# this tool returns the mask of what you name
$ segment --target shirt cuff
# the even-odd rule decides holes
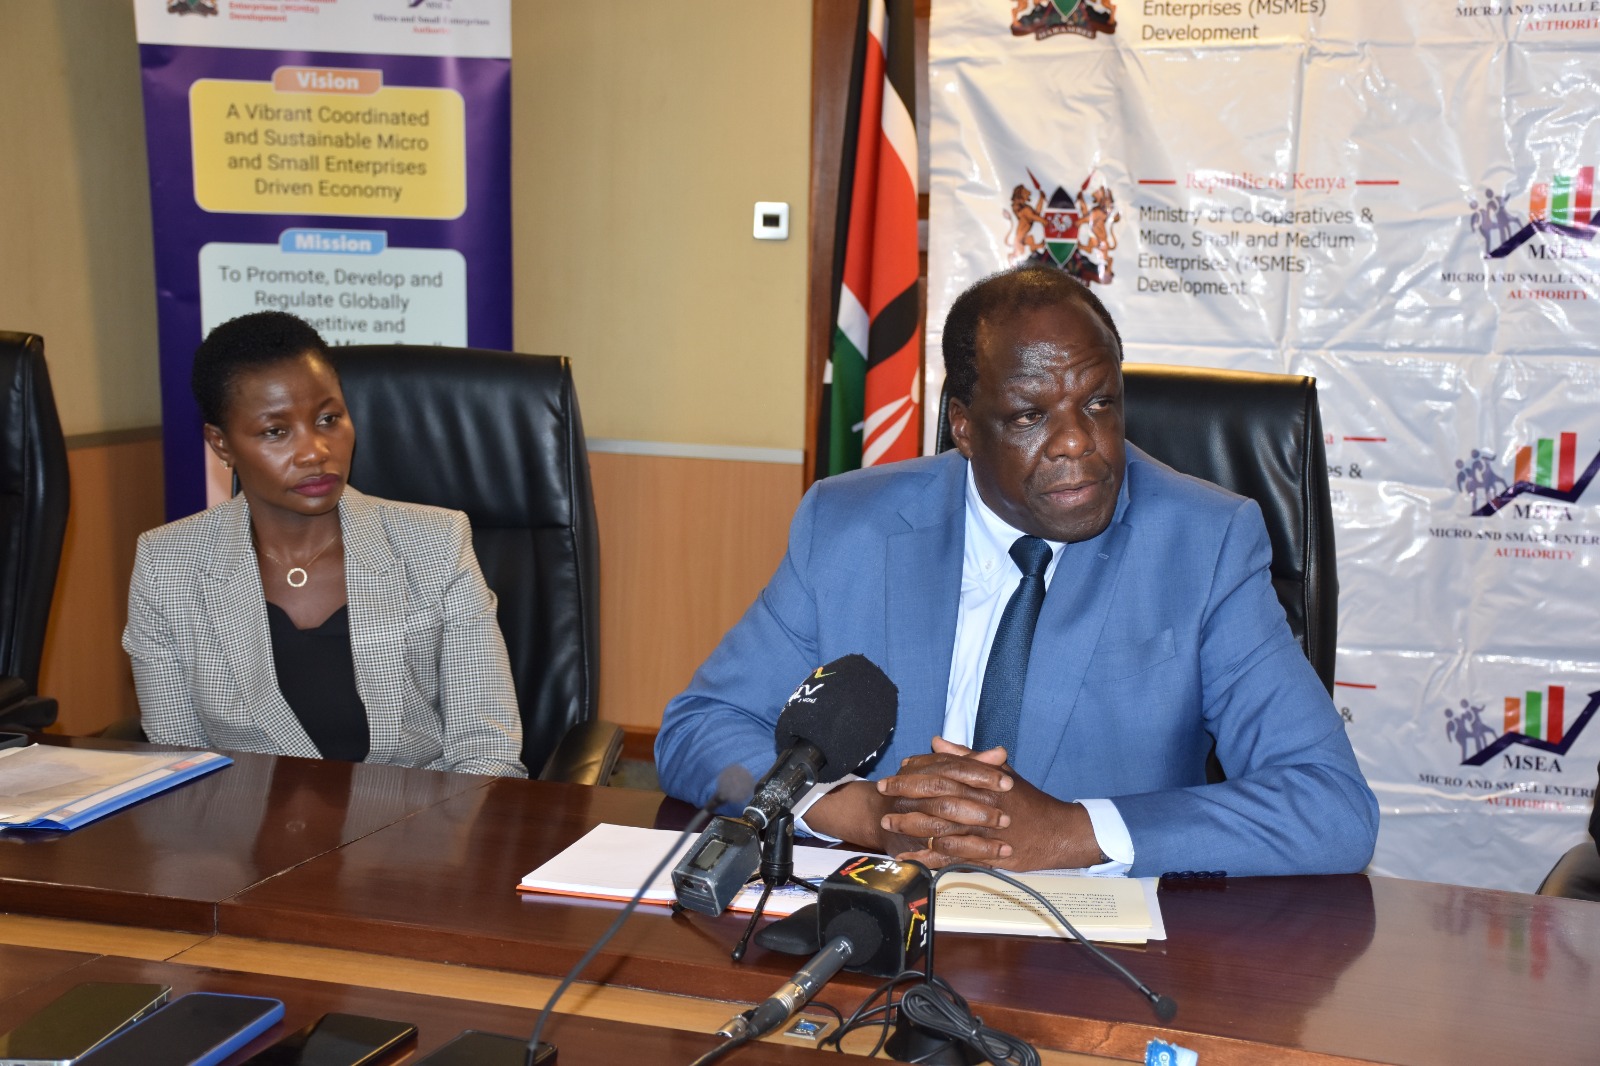
[[[1090,817],[1092,829],[1103,854],[1110,861],[1087,868],[1089,872],[1104,876],[1119,876],[1127,873],[1134,861],[1134,847],[1125,822],[1113,802],[1108,799],[1079,799],[1080,803]]]
[[[845,784],[864,779],[854,774],[849,774],[836,781],[816,784],[796,802],[792,810],[796,831],[831,844],[841,843],[840,838],[833,837],[810,828],[805,822],[803,816],[816,802],[833,790]]]

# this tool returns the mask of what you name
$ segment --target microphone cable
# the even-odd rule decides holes
[[[729,1038],[695,1060],[689,1066],[708,1066],[738,1049],[752,1042],[755,1038],[752,1033],[747,1032],[741,1035]]]
[[[1177,1005],[1171,998],[1154,992],[1130,971],[1082,935],[1043,894],[1013,877],[990,867],[971,863],[954,863],[940,869],[933,877],[933,890],[930,894],[929,923],[933,930],[938,882],[944,875],[957,872],[970,872],[991,876],[1015,888],[1039,903],[1081,944],[1097,959],[1123,979],[1146,998],[1160,1021],[1169,1023],[1177,1012]],[[936,937],[930,932],[926,961],[927,971],[931,977],[934,972],[934,948]]]
[[[747,1029],[738,1035],[732,1036],[694,1061],[690,1066],[707,1066],[730,1053],[760,1038],[751,1030]],[[813,999],[804,1005],[808,1009],[820,1009],[832,1014],[836,1021],[835,1032],[844,1022],[841,1012],[830,1004]],[[756,1008],[749,1008],[736,1017],[742,1018],[748,1023]],[[826,1037],[819,1042],[819,1049],[830,1039]]]
[[[610,926],[563,978],[550,997],[538,1018],[531,1038],[528,1043],[526,1061],[533,1063],[540,1044],[540,1038],[556,1003],[638,906],[643,896],[671,863],[683,842],[705,825],[714,809],[725,803],[742,801],[750,796],[754,780],[747,768],[733,763],[719,774],[714,795],[696,813]]]
[[[906,970],[882,983],[866,996],[847,1019],[842,1019],[834,1032],[822,1038],[818,1043],[819,1050],[832,1044],[837,1051],[843,1052],[841,1040],[849,1034],[870,1024],[881,1025],[882,1030],[874,1048],[864,1054],[869,1058],[875,1058],[890,1037],[898,1002],[894,997],[894,989],[899,985],[928,979],[922,970]],[[881,1006],[870,1006],[881,996],[886,999]]]
[[[900,1018],[923,1029],[970,1048],[997,1066],[1040,1066],[1041,1060],[1038,1052],[1032,1045],[1011,1034],[984,1025],[981,1018],[976,1017],[965,999],[942,979],[930,978],[926,982],[914,985],[903,992],[897,1006]],[[921,1062],[925,1056],[907,1061]]]
[[[1000,871],[974,863],[954,863],[935,872],[929,898],[929,938],[923,971],[907,970],[878,986],[835,1031],[820,1042],[818,1048],[830,1045],[842,1052],[842,1040],[852,1032],[869,1024],[882,1024],[884,1030],[869,1057],[877,1056],[898,1016],[927,1031],[966,1046],[997,1066],[1038,1066],[1041,1060],[1036,1049],[1016,1036],[985,1026],[964,998],[948,982],[934,974],[934,948],[936,941],[936,897],[938,880],[947,873],[965,872],[986,874],[1008,884],[1044,907],[1079,943],[1148,999],[1160,1021],[1169,1022],[1178,1010],[1172,998],[1155,993],[1138,978],[1083,936],[1047,898],[1031,887]],[[902,992],[898,1000],[893,996],[896,986],[912,981],[919,982]],[[881,995],[886,998],[882,1006],[870,1007]],[[937,1047],[926,1054],[937,1054]]]

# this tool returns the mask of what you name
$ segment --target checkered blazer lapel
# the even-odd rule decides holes
[[[406,658],[405,615],[400,607],[407,602],[406,572],[389,539],[375,505],[366,496],[347,486],[340,503],[351,638],[357,686],[368,715],[370,742],[369,762],[394,762],[398,754],[407,689],[404,680],[411,675]]]
[[[211,553],[202,595],[223,652],[226,668],[235,677],[243,705],[238,711],[243,719],[252,720],[286,754],[316,758],[320,753],[285,700],[278,685],[266,611],[266,603],[251,538],[248,504],[241,494],[218,507],[215,548]]]

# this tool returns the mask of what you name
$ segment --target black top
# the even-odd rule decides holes
[[[348,605],[342,606],[319,626],[304,630],[298,629],[283,609],[268,601],[267,610],[276,673],[281,693],[324,758],[360,762],[368,755],[370,743],[367,714],[357,689],[349,629]]]

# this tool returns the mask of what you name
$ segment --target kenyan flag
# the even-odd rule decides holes
[[[817,441],[817,477],[910,457],[919,453],[921,358],[917,216],[917,143],[914,116],[913,0],[865,0],[861,19],[841,188],[846,190],[839,214],[843,258],[836,271],[837,308],[832,348],[825,372]]]

